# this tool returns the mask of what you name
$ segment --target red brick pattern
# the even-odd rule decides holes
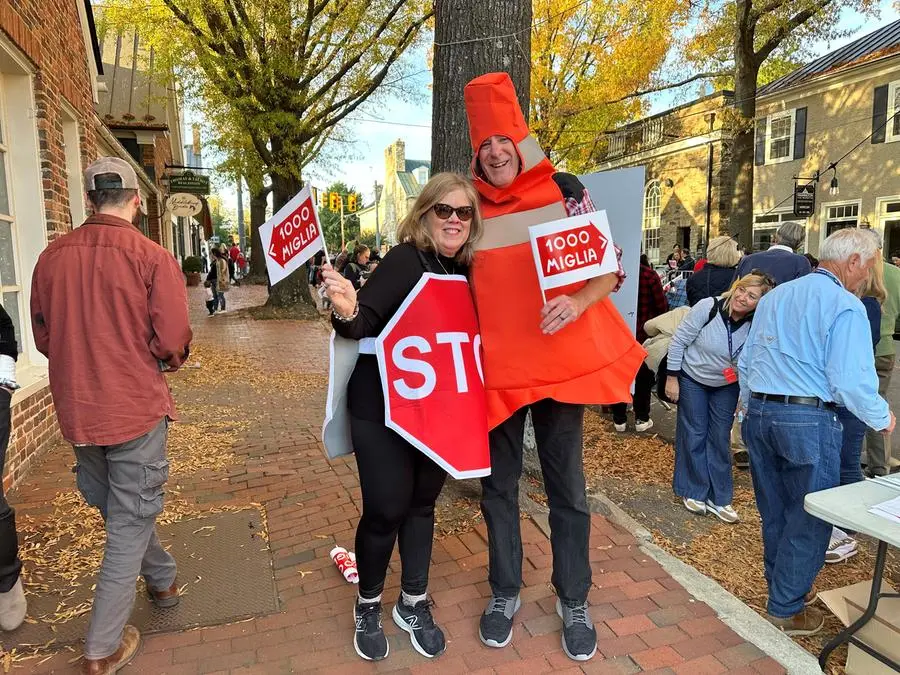
[[[344,582],[327,556],[334,543],[352,548],[361,497],[352,460],[326,461],[319,440],[324,391],[316,390],[289,401],[277,391],[260,397],[259,408],[264,416],[236,449],[243,460],[224,475],[212,474],[181,485],[182,497],[210,503],[255,501],[265,508],[281,612],[239,623],[147,637],[138,658],[123,673],[267,675],[286,673],[633,673],[637,672],[720,673],[732,668],[750,668],[746,672],[783,672],[781,668],[722,624],[709,606],[692,598],[652,559],[643,553],[632,536],[598,515],[592,518],[591,557],[595,584],[590,593],[591,611],[598,627],[598,653],[592,661],[578,665],[566,657],[560,646],[560,626],[550,581],[552,561],[548,539],[531,520],[522,521],[524,586],[512,643],[502,650],[483,647],[477,635],[478,620],[490,593],[486,580],[486,533],[483,523],[472,531],[435,542],[430,586],[436,617],[448,639],[447,653],[432,662],[420,657],[388,616],[399,590],[399,560],[393,559],[385,590],[385,629],[391,645],[390,658],[377,664],[365,663],[353,652],[351,608],[357,588]],[[304,367],[307,372],[324,372],[328,336],[322,325],[269,321],[259,323],[227,315],[197,319],[197,342],[217,341],[235,352],[252,344],[259,354],[268,354],[264,368]],[[72,474],[66,475],[67,451],[60,447],[21,489],[28,502],[21,510],[39,509],[41,491],[71,486]],[[73,672],[69,652],[24,670],[36,674]],[[254,296],[255,290],[241,287],[229,293],[229,307]],[[178,398],[209,395],[175,386]],[[202,288],[192,292],[192,306],[202,311]]]
[[[11,427],[11,434],[5,466],[4,489],[8,490],[24,477],[35,460],[40,457],[41,453],[61,438],[51,394],[47,386],[38,392],[15,405],[12,410]]]

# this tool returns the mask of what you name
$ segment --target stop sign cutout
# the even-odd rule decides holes
[[[425,273],[376,340],[376,351],[384,393],[386,425],[429,457],[456,479],[486,476],[490,474],[487,416],[481,357],[481,342],[476,314],[466,279],[458,275],[439,275]]]

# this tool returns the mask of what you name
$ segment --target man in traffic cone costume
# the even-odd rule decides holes
[[[528,226],[595,211],[586,189],[575,176],[557,172],[529,131],[508,74],[492,73],[474,79],[465,87],[465,101],[474,156],[471,168],[486,228],[471,268],[472,286],[479,318],[484,354],[484,371],[489,417],[492,474],[482,480],[482,509],[488,529],[492,598],[480,621],[480,640],[490,647],[504,647],[511,641],[513,616],[520,606],[519,591],[522,581],[522,546],[519,522],[518,483],[521,473],[526,415],[530,410],[549,504],[553,563],[552,581],[558,595],[557,610],[563,621],[562,644],[568,656],[578,661],[590,659],[596,651],[596,633],[586,605],[592,578],[589,557],[590,516],[586,500],[582,453],[584,403],[607,404],[630,400],[630,386],[645,354],[607,296],[621,285],[625,275],[619,264],[619,271],[555,290],[544,304],[529,242]]]

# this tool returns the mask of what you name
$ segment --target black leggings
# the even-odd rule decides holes
[[[395,541],[399,540],[402,590],[411,595],[420,595],[426,593],[433,540],[435,503],[447,476],[444,470],[382,423],[363,420],[351,415],[351,434],[358,470],[363,502],[362,515],[358,525],[355,544],[359,577],[359,595],[367,600],[382,594],[386,574]]]
[[[643,361],[639,370],[636,375],[633,399],[633,408],[636,421],[647,422],[650,418],[651,396],[655,378],[654,374]],[[625,424],[627,403],[617,403],[612,406],[613,419],[616,424]]]

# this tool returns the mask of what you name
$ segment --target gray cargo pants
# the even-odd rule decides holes
[[[114,654],[121,642],[123,629],[131,613],[134,601],[136,578],[141,574],[150,588],[161,591],[170,588],[176,578],[176,562],[163,548],[155,531],[155,521],[163,506],[163,486],[169,476],[166,449],[168,420],[164,418],[151,431],[131,441],[111,446],[75,446],[77,487],[87,503],[99,509],[105,521],[107,538],[104,556],[96,584],[90,623],[83,652],[88,659],[100,659]]]

